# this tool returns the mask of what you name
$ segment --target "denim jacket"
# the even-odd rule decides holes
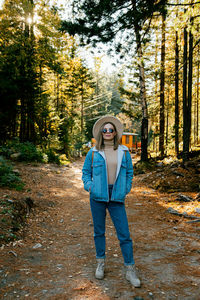
[[[82,171],[82,178],[84,185],[85,190],[90,192],[90,197],[97,201],[109,202],[108,184],[107,173],[107,168],[105,155],[104,151],[99,151],[94,147],[90,149],[86,156]],[[118,160],[117,165],[116,178],[114,183],[112,192],[111,201],[124,202],[126,196],[130,191],[132,186],[133,172],[133,167],[131,157],[127,147],[119,144],[117,151],[118,151]],[[94,151],[93,160],[92,164],[92,152]],[[124,154],[126,150],[126,155]]]

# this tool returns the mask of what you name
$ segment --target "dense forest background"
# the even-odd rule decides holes
[[[184,160],[188,160],[191,152],[200,148],[200,101],[199,97],[200,39],[199,23],[200,15],[200,2],[191,0],[155,1],[112,1],[112,5],[107,1],[68,1],[69,9],[67,18],[63,9],[46,0],[5,0],[0,11],[0,95],[1,102],[0,117],[0,140],[2,146],[11,143],[28,143],[35,146],[45,153],[60,153],[69,158],[87,150],[87,144],[92,138],[91,131],[94,123],[101,115],[112,114],[120,118],[124,124],[126,131],[137,133],[142,141],[141,160],[147,160],[151,155],[163,158],[167,155],[181,156]],[[106,43],[108,52],[116,58],[116,70],[111,73],[102,72],[102,63],[99,43]],[[94,68],[89,68],[87,62],[80,55],[80,49],[87,51],[85,47],[99,47],[100,54],[92,57],[92,52],[88,52],[94,62]]]

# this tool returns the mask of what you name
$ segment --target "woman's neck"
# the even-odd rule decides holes
[[[104,140],[105,149],[106,148],[113,148],[114,144],[114,139],[112,140]]]

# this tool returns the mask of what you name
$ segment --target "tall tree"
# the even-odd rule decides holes
[[[144,26],[149,19],[150,21],[154,13],[164,8],[165,2],[164,0],[158,1],[151,0],[151,1],[128,0],[120,1],[113,1],[105,0],[107,1],[85,0],[81,1],[73,0],[76,15],[75,22],[63,22],[63,29],[68,31],[71,34],[79,33],[89,37],[89,39],[95,43],[100,41],[106,43],[118,39],[116,49],[123,48],[123,40],[125,39],[130,42],[129,45],[130,49],[133,45],[133,40],[131,37],[134,32],[136,44],[136,50],[138,57],[138,65],[140,77],[139,79],[140,85],[140,99],[142,110],[141,143],[142,144],[141,159],[144,161],[148,159],[147,144],[148,146],[148,117],[144,68],[142,47],[144,42],[144,37],[150,26],[146,26],[146,33],[144,30]],[[119,41],[119,36],[124,34],[124,39],[123,36],[120,43]]]
[[[178,36],[178,32],[176,29],[175,36],[175,119],[175,149],[176,155],[178,158],[179,152],[179,53]]]
[[[184,29],[184,58],[183,65],[184,63],[183,84],[183,161],[187,161],[189,158],[190,139],[191,135],[191,117],[192,95],[192,88],[193,66],[193,35],[191,29],[191,27],[193,23],[193,19],[194,18],[190,17],[189,39],[189,55],[188,52],[188,34],[186,26]],[[191,5],[192,3],[194,1],[191,1]]]
[[[183,63],[183,150],[184,160],[187,160],[188,158],[189,149],[188,130],[187,132],[188,126],[188,116],[187,97],[187,77],[188,61],[187,63],[188,57],[187,53],[188,45],[188,34],[186,26],[184,29],[184,44]]]
[[[24,12],[24,24],[23,41],[21,49],[21,56],[20,73],[21,77],[19,81],[20,85],[21,103],[21,112],[20,135],[20,141],[27,141],[36,142],[35,123],[35,104],[37,96],[37,77],[35,51],[35,39],[33,29],[33,23],[34,5],[33,0],[28,0],[24,3],[22,3],[22,8]]]
[[[18,1],[13,1],[5,0],[3,9],[1,11],[0,23],[1,31],[0,51],[3,56],[0,72],[4,77],[4,81],[8,83],[12,81],[13,87],[16,87],[17,94],[14,94],[16,98],[12,109],[16,112],[12,116],[11,124],[15,124],[12,128],[15,132],[11,133],[9,129],[5,136],[6,137],[10,137],[13,135],[17,135],[17,126],[18,124],[17,115],[20,102],[20,134],[21,140],[26,140],[35,141],[35,125],[34,121],[35,115],[35,99],[37,88],[37,74],[35,62],[35,49],[34,42],[33,25],[31,22],[33,16],[34,2],[29,0],[25,1],[16,0]],[[3,100],[10,99],[14,100],[12,90],[7,85],[5,89],[6,97],[2,95],[3,96]],[[16,75],[10,78],[10,69],[4,69],[4,63],[8,67],[7,62],[12,62],[11,66]],[[7,128],[11,127],[7,124],[6,124]],[[8,110],[5,114],[9,114]]]
[[[197,69],[197,83],[196,100],[196,117],[197,115],[196,120],[196,142],[197,144],[200,140],[199,123],[199,95],[200,83],[199,79],[200,75],[200,70],[199,72],[200,66],[200,47],[198,43],[198,48],[197,52],[198,54],[197,58],[198,56]]]
[[[161,155],[162,160],[164,156],[164,143],[165,123],[165,27],[166,15],[164,12],[162,15],[162,30],[161,49],[161,61],[160,80],[160,129],[159,144],[159,148]]]
[[[190,146],[191,128],[191,121],[192,115],[191,117],[192,103],[192,95],[193,77],[193,36],[191,28],[190,27],[189,34],[189,46],[188,69],[188,143]],[[192,17],[190,21],[191,27],[193,22],[192,19]]]
[[[30,0],[15,0],[17,1],[6,0],[0,14],[0,51],[1,55],[0,64],[0,70],[1,86],[0,93],[3,104],[1,108],[0,119],[0,125],[3,130],[1,140],[14,137],[19,135],[21,141],[25,141],[40,142],[47,139],[51,126],[54,122],[50,118],[50,109],[54,110],[54,102],[52,107],[50,101],[54,96],[52,91],[50,91],[49,84],[46,84],[49,74],[54,72],[59,84],[62,77],[63,67],[63,61],[68,57],[71,50],[71,39],[68,34],[64,36],[59,30],[60,24],[60,19],[57,9],[47,4],[45,0],[36,1]],[[59,85],[59,91],[57,99],[60,105],[62,92]],[[65,58],[61,61],[64,54],[65,52]],[[55,111],[58,116],[58,110]]]

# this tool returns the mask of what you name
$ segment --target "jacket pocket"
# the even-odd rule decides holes
[[[91,191],[93,187],[93,181],[92,181],[88,190],[91,194]]]
[[[98,176],[102,171],[103,165],[103,163],[97,163],[93,164],[93,174],[94,176]]]

